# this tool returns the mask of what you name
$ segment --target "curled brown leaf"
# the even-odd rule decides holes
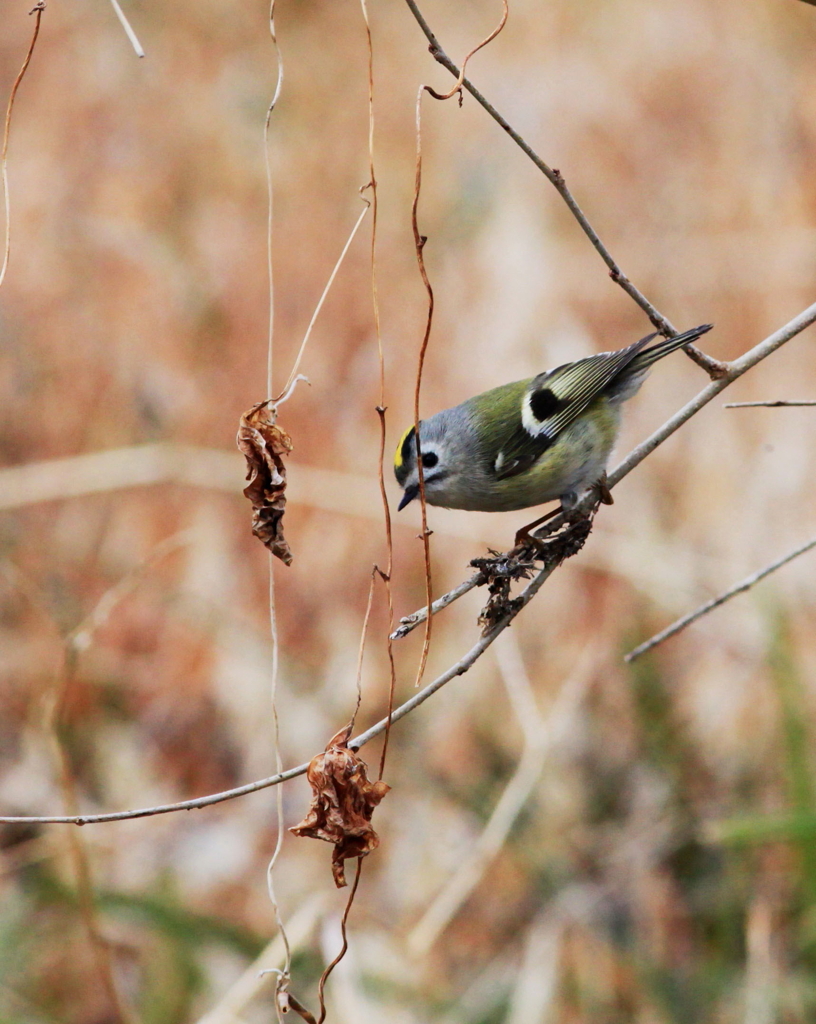
[[[381,780],[373,783],[368,780],[366,763],[347,746],[350,731],[346,727],[331,739],[325,751],[312,759],[306,775],[313,792],[311,805],[304,820],[289,830],[297,836],[322,839],[333,844],[332,871],[337,888],[345,886],[344,863],[346,859],[365,856],[379,846],[379,838],[371,825],[372,812],[391,788]]]
[[[253,506],[252,531],[274,555],[288,565],[292,563],[292,553],[284,536],[282,521],[285,509],[286,469],[281,456],[289,453],[293,447],[290,435],[275,423],[276,413],[267,400],[256,405],[242,415],[236,441],[247,462],[247,478],[249,482],[243,492]]]

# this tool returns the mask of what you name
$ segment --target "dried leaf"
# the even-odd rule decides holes
[[[343,863],[347,859],[365,856],[379,845],[379,838],[370,823],[373,811],[391,787],[381,781],[370,783],[367,777],[367,765],[346,745],[349,737],[348,729],[344,727],[329,743],[325,751],[312,759],[307,772],[307,778],[313,790],[312,803],[304,820],[290,829],[295,835],[322,839],[335,845],[332,869],[336,887],[346,886]]]
[[[290,452],[293,446],[290,436],[275,423],[275,413],[265,401],[255,405],[242,416],[237,437],[237,446],[246,458],[248,484],[243,492],[253,506],[252,531],[272,553],[288,565],[292,563],[292,554],[283,532],[282,521],[285,509],[286,469],[281,456]]]

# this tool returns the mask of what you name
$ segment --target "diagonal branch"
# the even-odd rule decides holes
[[[548,165],[460,70],[445,52],[414,0],[405,0],[429,43],[429,50],[434,59],[448,70],[500,126],[545,176],[562,198],[586,235],[609,269],[609,275],[633,300],[646,314],[651,322],[660,333],[670,338],[678,333],[673,325],[646,297],[623,272],[576,201],[559,170]],[[692,345],[687,345],[684,349],[714,380],[723,373],[723,364],[711,358]]]
[[[784,326],[727,366],[727,376],[711,383],[649,438],[636,448],[615,469],[609,477],[609,487],[619,482],[668,437],[678,429],[726,387],[816,321],[816,302]],[[492,629],[485,633],[461,659],[380,722],[350,741],[349,746],[357,750],[385,731],[387,726],[403,718],[454,678],[467,672],[530,601],[557,567],[557,562],[540,570]],[[305,773],[309,765],[304,764],[275,775],[231,790],[177,803],[96,815],[50,816],[0,816],[0,823],[32,822],[41,824],[64,823],[80,825],[135,818],[205,807],[276,785]],[[457,598],[444,596],[431,607],[445,607]],[[470,580],[456,588],[458,597],[472,588]],[[557,516],[551,522],[556,528],[561,517]],[[423,609],[416,616],[423,616]]]
[[[799,556],[816,547],[816,536],[799,547],[733,586],[721,594],[705,603],[690,613],[682,617],[666,628],[635,648],[623,657],[626,663],[634,660],[684,629],[688,626],[735,596],[748,590],[763,579]]]
[[[454,678],[467,672],[509,625],[535,595],[558,565],[554,564],[540,570],[493,628],[482,636],[461,659],[385,718],[349,742],[349,747],[355,751],[386,731],[387,726],[403,718]],[[0,823],[31,822],[41,824],[69,824],[82,825],[144,817],[183,810],[198,809],[277,785],[306,773],[309,764],[303,764],[267,778],[229,790],[185,801],[145,808],[91,815],[49,816],[0,816]]]

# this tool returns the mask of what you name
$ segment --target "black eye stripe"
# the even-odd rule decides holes
[[[569,404],[569,400],[560,399],[548,388],[540,388],[530,395],[529,404],[530,410],[537,421],[542,422],[561,411]]]
[[[437,454],[433,452],[428,452],[422,455],[422,463],[424,468],[432,468],[436,466],[439,460]]]

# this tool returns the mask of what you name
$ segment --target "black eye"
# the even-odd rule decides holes
[[[432,452],[429,452],[422,455],[422,463],[424,468],[434,468],[438,463],[438,457],[436,453]]]

